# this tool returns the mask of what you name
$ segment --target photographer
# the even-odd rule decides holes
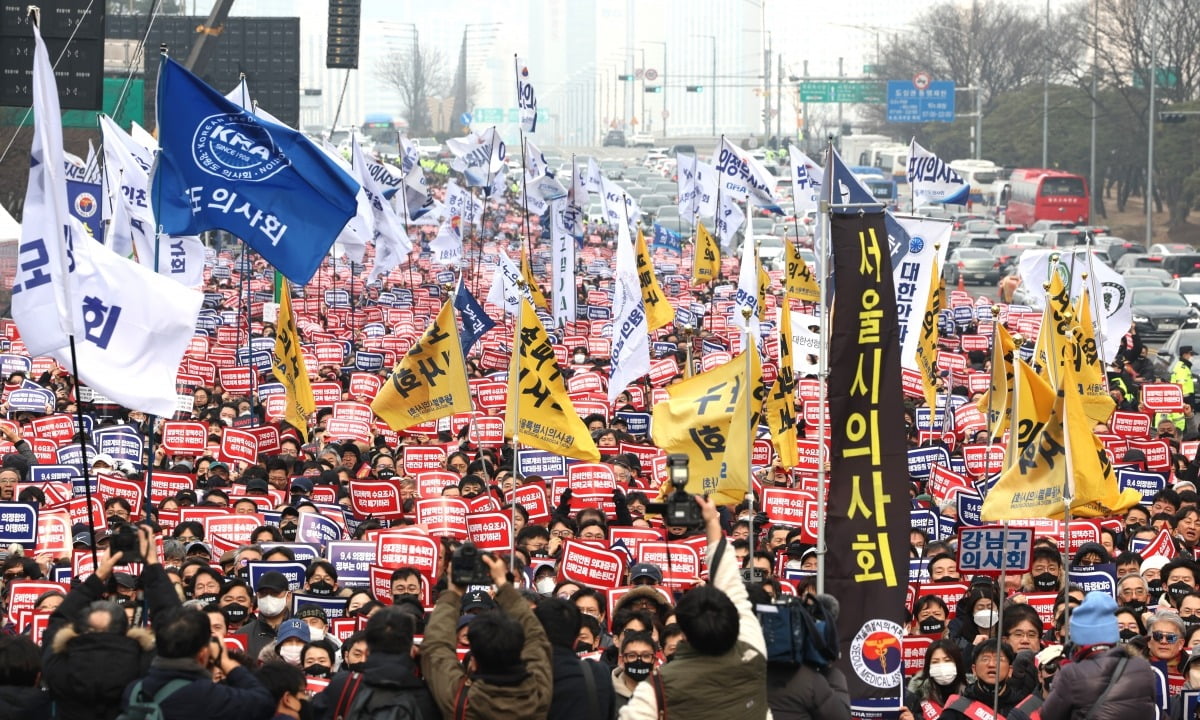
[[[700,507],[708,543],[708,560],[711,584],[693,589],[682,596],[676,607],[676,617],[686,639],[680,642],[673,660],[648,682],[642,683],[620,715],[621,720],[651,720],[686,717],[692,720],[762,719],[768,716],[766,685],[766,649],[762,628],[755,616],[739,573],[735,557],[724,536],[716,506],[706,498],[695,496],[695,501]]]
[[[140,627],[130,627],[125,611],[115,603],[102,599],[116,594],[113,578],[114,568],[127,562],[125,552],[119,550],[111,553],[87,579],[75,585],[50,618],[44,641],[45,652],[43,681],[56,704],[58,718],[112,719],[118,714],[121,696],[127,685],[145,674],[154,656],[154,637]],[[124,526],[136,532],[140,553],[146,562],[141,577],[150,616],[155,620],[180,604],[170,580],[158,560],[154,540],[147,526]]]
[[[479,720],[498,718],[509,720],[545,718],[551,704],[553,685],[550,644],[544,629],[531,610],[528,602],[509,581],[505,561],[489,555],[477,555],[482,566],[471,569],[462,567],[463,550],[475,547],[466,544],[455,554],[446,590],[441,593],[427,624],[421,651],[421,668],[443,716]],[[469,636],[471,655],[465,672],[457,657],[457,624],[461,598],[466,588],[462,583],[472,574],[488,574],[497,589],[495,600],[500,609],[477,615],[470,625]]]

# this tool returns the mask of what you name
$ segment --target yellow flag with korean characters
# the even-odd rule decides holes
[[[1014,366],[1014,358],[1016,350],[1015,342],[1006,327],[996,323],[993,339],[989,388],[977,402],[977,408],[986,416],[992,441],[999,441],[1010,425],[1014,405],[1013,393],[1015,373]]]
[[[720,265],[720,250],[717,241],[702,223],[698,223],[697,228],[693,261],[692,280],[695,285],[710,282],[716,279],[719,273]]]
[[[942,303],[942,288],[937,258],[935,254],[933,261],[929,294],[919,330],[920,334],[915,353],[915,360],[921,375],[922,386],[926,404],[931,410],[936,407],[937,390],[934,379],[938,376],[937,357],[938,319]]]
[[[508,383],[508,397],[505,418],[504,435],[528,446],[588,462],[599,462],[600,454],[591,436],[568,396],[564,380],[555,358],[554,350],[541,321],[527,299],[523,299],[514,337],[514,352],[510,361]]]
[[[794,375],[791,342],[791,312],[785,299],[780,317],[780,344],[777,379],[771,389],[766,402],[766,417],[773,445],[783,468],[794,468],[798,462],[797,437],[795,419]]]
[[[807,264],[800,252],[801,248],[797,242],[787,238],[785,242],[787,271],[785,279],[785,289],[787,297],[810,303],[817,303],[821,300],[819,286],[813,275],[812,270]]]
[[[1115,403],[1108,391],[1101,369],[1098,345],[1095,336],[1092,318],[1090,297],[1086,287],[1078,300],[1075,313],[1076,319],[1073,338],[1064,357],[1065,362],[1071,365],[1085,412],[1092,421],[1098,423],[1107,423],[1115,407]]]
[[[532,298],[538,308],[548,311],[550,310],[550,305],[542,292],[538,283],[532,271],[530,260],[528,256],[527,247],[523,245],[521,256],[521,270],[522,276],[528,287]]]
[[[308,440],[308,417],[315,412],[315,402],[303,356],[300,349],[300,341],[290,304],[290,287],[288,281],[277,274],[280,284],[279,305],[273,367],[276,379],[284,386],[287,400],[284,419],[299,431],[306,444]]]
[[[689,459],[687,492],[697,494],[709,493],[717,505],[736,504],[744,500],[749,487],[749,455],[753,438],[748,436],[757,422],[757,414],[766,394],[761,379],[761,367],[756,346],[750,343],[749,376],[747,376],[747,356],[743,353],[708,371],[668,387],[669,399],[654,406],[652,420],[652,438],[656,446],[669,454],[684,453]]]
[[[757,279],[758,289],[757,293],[758,311],[760,314],[765,312],[766,304],[766,298],[770,291],[771,279],[759,260],[757,270]]]
[[[652,332],[673,322],[675,317],[675,311],[662,290],[655,275],[651,257],[642,231],[639,227],[637,234],[636,249],[637,270],[649,331]]]
[[[400,431],[417,424],[462,412],[469,412],[472,408],[452,298],[444,303],[438,315],[425,332],[399,362],[372,402],[371,409],[394,430]]]

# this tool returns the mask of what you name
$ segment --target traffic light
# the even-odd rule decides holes
[[[1179,112],[1159,112],[1159,121],[1165,124],[1175,124],[1182,123],[1187,121],[1187,114]]]
[[[699,93],[703,91],[703,85],[686,85],[686,91],[689,92]]]
[[[645,87],[645,93],[662,93],[662,86],[649,86],[649,85]]]

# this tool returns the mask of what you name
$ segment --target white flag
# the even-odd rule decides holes
[[[429,244],[429,249],[433,254],[432,261],[437,264],[450,265],[459,265],[463,256],[463,245],[460,232],[461,217],[453,216],[443,222],[437,235]]]
[[[553,174],[546,160],[543,152],[530,140],[526,138],[525,143],[525,152],[524,156],[525,170],[527,177],[536,179],[544,176]]]
[[[35,134],[20,253],[23,257],[14,286],[13,313],[31,355],[49,354],[65,367],[73,366],[70,337],[74,336],[79,379],[125,407],[169,418],[177,409],[176,373],[193,334],[203,295],[156,274],[90,241],[80,222],[67,213],[61,138],[61,121],[54,76],[41,35],[35,26],[34,82]]]
[[[572,159],[572,176],[571,201],[573,206],[581,211],[586,210],[590,200],[589,196],[590,192],[585,174],[587,167],[581,168],[574,156]]]
[[[151,203],[148,160],[146,150],[136,143],[108,116],[100,113],[99,118],[104,155],[103,180],[103,193],[106,202],[111,202],[112,211],[110,225],[104,239],[105,245],[124,258],[133,255],[135,246],[152,248],[156,231],[156,223]],[[153,251],[148,264],[153,267]]]
[[[750,331],[756,337],[759,331],[759,317],[762,309],[758,307],[758,271],[759,267],[752,229],[752,223],[747,221],[741,256],[738,285],[734,298],[734,302],[732,323],[736,326]],[[744,317],[746,309],[750,311],[748,320]]]
[[[602,186],[604,178],[600,169],[594,158],[589,157],[585,176],[585,186],[588,191],[592,193],[601,193],[603,190]]]
[[[889,240],[899,322],[902,367],[921,372],[916,356],[925,311],[931,284],[942,279],[933,277],[933,266],[943,267],[950,243],[949,239],[954,224],[947,220],[901,215],[894,215],[890,218],[900,227],[899,237],[893,239],[889,223]]]
[[[555,326],[561,327],[567,322],[574,322],[576,318],[577,288],[575,271],[576,267],[576,253],[575,234],[580,222],[581,213],[578,208],[570,204],[564,198],[551,202],[552,290],[552,312]]]
[[[1059,270],[1069,276],[1069,292],[1072,301],[1076,301],[1086,288],[1093,304],[1092,314],[1098,340],[1103,332],[1103,343],[1100,353],[1105,362],[1112,362],[1120,349],[1122,340],[1132,323],[1131,295],[1127,290],[1123,276],[1101,261],[1091,256],[1086,247],[1061,249],[1027,250],[1022,253],[1018,265],[1018,272],[1025,287],[1035,291],[1030,293],[1030,305],[1039,310],[1044,309],[1047,297],[1042,285],[1050,279],[1050,258],[1053,253],[1060,256]],[[1086,272],[1088,279],[1082,278]]]
[[[493,126],[480,133],[472,133],[461,138],[450,138],[445,143],[455,157],[451,168],[464,174],[468,185],[472,187],[487,187],[490,181],[504,163],[506,155],[506,146]]]
[[[796,146],[792,144],[789,148],[790,155],[791,177],[793,189],[794,214],[798,217],[810,210],[817,210],[819,205],[821,184],[823,180],[824,171]]]
[[[351,142],[354,177],[358,180],[371,206],[375,230],[373,239],[376,250],[375,262],[367,281],[372,282],[402,263],[412,247],[405,228],[392,207],[383,196],[384,188],[377,183],[370,172],[356,136]]]
[[[715,219],[718,235],[722,249],[728,253],[732,248],[736,234],[745,220],[745,215],[736,199],[728,195],[723,195],[721,199],[721,207]]]
[[[970,193],[970,186],[962,176],[934,154],[926,150],[913,137],[910,147],[907,171],[907,178],[912,190],[914,208],[929,204],[966,204]]]
[[[744,200],[749,196],[753,196],[757,204],[775,214],[783,214],[773,195],[776,180],[757,160],[728,140],[723,137],[714,154],[713,165],[717,171],[722,195],[733,194],[738,200]]]
[[[367,242],[373,238],[375,230],[373,212],[370,201],[365,191],[360,187],[356,197],[356,214],[345,225],[334,242],[341,247],[351,262],[361,263],[364,255]],[[354,171],[338,149],[325,140],[316,145],[342,170],[351,177],[355,176]]]
[[[648,373],[650,368],[649,341],[649,329],[638,274],[637,261],[628,227],[624,222],[616,224],[618,228],[614,279],[613,324],[610,377],[608,388],[608,399],[610,403],[633,382]]]
[[[530,79],[528,66],[518,57],[516,64],[518,95],[518,105],[520,114],[521,128],[526,134],[535,132],[537,124],[537,102],[535,92]]]
[[[34,116],[34,135],[32,139],[30,169],[24,208],[24,217],[12,292],[12,314],[30,356],[44,355],[69,345],[69,337],[73,330],[67,284],[61,280],[67,275],[66,253],[67,241],[74,229],[68,212],[60,108],[54,73],[37,26],[32,25],[35,42],[32,83]],[[82,232],[77,238],[81,243],[89,236]]]
[[[681,218],[693,226],[697,223],[698,217],[712,217],[716,211],[717,179],[715,168],[699,159],[694,155],[679,155],[677,187],[678,185],[678,208]]]
[[[533,305],[532,293],[527,287],[522,290],[519,284],[521,280],[521,271],[501,249],[498,265],[494,274],[491,288],[487,297],[487,301],[496,307],[501,308],[508,314],[516,314],[519,310],[522,296]]]

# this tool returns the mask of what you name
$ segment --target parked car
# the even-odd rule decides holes
[[[605,136],[602,143],[602,146],[607,147],[626,147],[627,145],[626,137],[623,131],[619,130],[610,130]]]
[[[1192,252],[1187,253],[1169,254],[1164,256],[1161,265],[1162,269],[1174,277],[1189,277],[1195,275],[1200,274],[1200,254]]]
[[[1167,255],[1187,253],[1192,253],[1196,250],[1192,245],[1185,243],[1160,243],[1151,245],[1148,250],[1148,254]]]
[[[633,147],[654,147],[655,143],[654,137],[652,135],[645,133],[636,133],[628,138],[628,146]]]
[[[1169,287],[1182,293],[1192,306],[1200,307],[1200,277],[1179,277],[1173,279]],[[1128,287],[1128,278],[1125,279]]]
[[[1126,269],[1122,273],[1123,278],[1128,282],[1131,278],[1147,278],[1156,283],[1158,287],[1166,287],[1170,285],[1172,278],[1170,274],[1158,267],[1135,267]]]
[[[995,282],[1000,278],[999,264],[996,258],[986,249],[967,247],[953,249],[948,256],[943,276],[947,285],[956,285],[961,277],[964,283],[969,281],[976,284]]]
[[[1191,306],[1184,295],[1178,291],[1166,288],[1136,288],[1130,291],[1133,324],[1144,339],[1155,340],[1164,340],[1178,329],[1200,327],[1200,310]]]

